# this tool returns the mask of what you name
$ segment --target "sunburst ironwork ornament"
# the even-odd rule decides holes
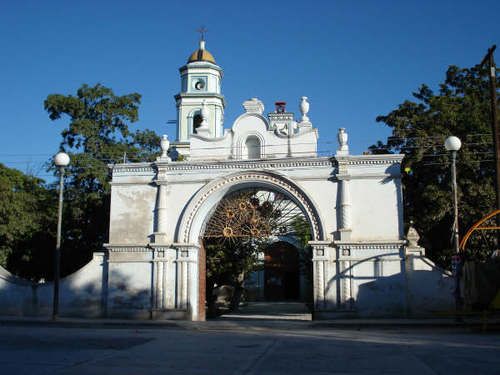
[[[274,191],[250,189],[237,191],[226,196],[219,203],[206,226],[204,237],[216,239],[223,241],[234,241],[239,238],[249,239],[288,235],[293,233],[295,220],[305,220],[304,214],[295,202],[285,195]]]

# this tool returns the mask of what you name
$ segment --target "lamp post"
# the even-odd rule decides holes
[[[60,268],[60,258],[61,236],[62,213],[63,201],[63,192],[64,184],[63,186],[64,171],[65,167],[69,165],[70,159],[68,155],[64,152],[60,152],[54,156],[54,163],[59,170],[59,191],[58,214],[56,245],[54,256],[54,287],[52,319],[54,320],[58,318],[59,298],[59,290]]]
[[[456,310],[459,311],[461,308],[460,277],[461,260],[459,254],[459,237],[458,214],[458,200],[457,193],[456,170],[456,156],[457,152],[461,147],[461,142],[459,138],[455,136],[450,136],[445,141],[444,145],[447,151],[451,152],[452,161],[451,166],[451,174],[453,195],[454,211],[454,222],[453,227],[454,247],[455,253],[453,257],[455,260],[454,274],[455,278],[455,289],[454,293],[455,297]]]

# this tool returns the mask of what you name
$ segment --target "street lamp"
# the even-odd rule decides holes
[[[60,152],[54,156],[54,163],[59,170],[59,191],[58,214],[56,245],[54,256],[54,287],[52,320],[56,320],[58,316],[59,300],[59,290],[60,268],[60,258],[61,236],[62,213],[63,199],[63,187],[64,189],[63,180],[65,167],[69,165],[70,159],[68,155],[64,152]]]
[[[461,147],[461,142],[459,138],[455,136],[450,136],[445,141],[444,145],[447,151],[450,151],[452,157],[451,172],[454,208],[454,222],[453,227],[454,247],[455,253],[453,257],[456,261],[452,262],[455,264],[454,270],[455,278],[455,290],[454,292],[455,296],[456,310],[459,311],[461,307],[460,278],[460,272],[461,260],[459,254],[459,238],[458,215],[458,202],[457,193],[456,170],[456,156],[457,152]]]

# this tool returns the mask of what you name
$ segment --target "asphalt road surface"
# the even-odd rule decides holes
[[[65,327],[37,325],[22,325],[0,326],[0,374],[58,374],[129,375],[146,374],[346,374],[434,374],[459,375],[500,374],[500,333],[483,333],[469,329],[403,328],[398,329],[368,328],[364,329],[310,328],[307,323],[275,326],[270,323],[265,327],[242,322],[233,326],[201,325],[189,327],[149,327],[137,328],[130,326],[109,328],[83,327]]]

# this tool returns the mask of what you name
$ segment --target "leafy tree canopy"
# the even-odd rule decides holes
[[[141,96],[136,93],[120,96],[114,94],[113,90],[100,84],[89,86],[84,84],[77,91],[76,96],[56,94],[49,95],[44,102],[44,106],[52,120],[69,118],[69,125],[61,131],[62,139],[60,147],[70,155],[71,161],[66,174],[65,213],[63,224],[63,235],[62,272],[66,274],[72,272],[90,260],[92,252],[100,250],[106,241],[109,224],[109,194],[110,190],[108,164],[122,162],[125,157],[127,161],[152,161],[159,153],[160,137],[151,130],[130,130],[130,124],[138,121],[138,112]]]
[[[445,138],[451,135],[458,136],[462,141],[462,147],[457,156],[458,185],[459,193],[460,231],[461,235],[475,222],[495,207],[493,146],[491,131],[488,76],[486,70],[478,67],[466,68],[451,66],[447,70],[445,79],[436,93],[424,84],[413,95],[414,101],[406,100],[387,115],[377,117],[377,121],[385,124],[392,129],[392,134],[385,143],[381,142],[370,147],[371,153],[388,152],[402,153],[406,156],[402,164],[403,173],[405,220],[407,224],[412,219],[422,238],[422,244],[428,251],[429,256],[442,265],[449,267],[449,256],[451,252],[451,227],[453,220],[453,203],[450,182],[450,156],[443,146]],[[487,245],[477,242],[472,244],[478,254],[488,251]]]
[[[60,147],[70,154],[71,158],[70,171],[69,175],[71,184],[89,194],[96,193],[105,193],[109,191],[107,163],[122,162],[125,155],[128,161],[152,161],[158,154],[160,139],[153,131],[147,130],[131,132],[128,124],[138,121],[138,112],[141,96],[136,93],[120,96],[115,95],[111,89],[99,84],[92,87],[85,84],[77,90],[76,96],[56,94],[49,95],[45,101],[44,106],[52,120],[57,120],[66,115],[69,119],[69,125],[61,132],[62,138]]]
[[[0,164],[0,219],[0,264],[19,276],[35,280],[42,278],[48,272],[52,272],[52,255],[55,229],[56,207],[56,198],[45,186],[43,180],[28,175]]]

